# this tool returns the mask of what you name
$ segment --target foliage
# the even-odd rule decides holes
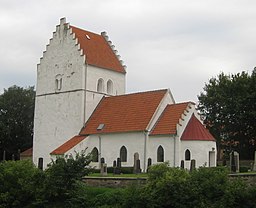
[[[5,161],[0,164],[0,207],[63,207],[63,204],[67,205],[71,201],[79,201],[78,195],[74,193],[79,193],[82,187],[78,185],[77,181],[81,181],[82,177],[90,172],[89,166],[91,155],[85,155],[84,151],[74,157],[73,156],[58,158],[55,162],[54,160],[46,171],[42,171],[36,168],[32,163],[33,162],[28,160],[22,161]]]
[[[177,168],[170,168],[167,163],[154,165],[149,168],[149,176],[147,184],[143,186],[132,186],[125,188],[108,188],[88,187],[80,180],[83,174],[87,174],[86,165],[90,156],[80,155],[75,157],[65,158],[57,158],[45,172],[38,169],[29,161],[10,161],[0,163],[0,207],[37,207],[56,208],[60,207],[75,208],[84,207],[93,208],[98,207],[113,208],[117,207],[128,208],[139,208],[143,207],[148,208],[180,207],[192,208],[196,207],[201,208],[209,207],[210,208],[231,208],[235,207],[248,208],[255,207],[256,199],[256,186],[249,186],[239,180],[228,179],[226,168],[209,168],[203,167],[191,172]]]
[[[5,89],[3,94],[0,95],[0,148],[0,156],[4,155],[1,153],[5,150],[10,159],[11,154],[17,154],[19,148],[22,151],[27,149],[32,146],[33,124],[34,114],[35,94],[34,87],[23,88],[17,86],[13,86],[7,89]]]
[[[221,73],[216,77],[210,79],[208,83],[204,87],[204,91],[198,96],[199,102],[198,108],[204,117],[205,119],[205,123],[218,142],[218,146],[224,145],[228,151],[230,147],[239,151],[242,158],[247,159],[252,159],[256,144],[254,146],[256,128],[255,124],[256,110],[256,69],[254,69],[251,75],[246,72],[228,75]]]
[[[71,155],[63,157],[59,157],[49,165],[48,170],[47,168],[45,172],[44,191],[45,195],[44,197],[51,201],[52,200],[60,200],[63,198],[68,198],[71,190],[75,189],[76,181],[82,180],[82,177],[90,173],[90,169],[88,166],[91,161],[91,154],[85,155],[85,150],[80,153],[76,153],[75,158]]]
[[[31,161],[27,160],[23,161],[5,161],[0,163],[0,207],[23,207],[31,203],[35,198],[34,192],[34,188],[36,184],[36,180],[34,180],[41,172],[39,169],[35,168]]]

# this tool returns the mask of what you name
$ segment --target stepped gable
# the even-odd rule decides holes
[[[215,141],[214,137],[210,134],[210,133],[204,126],[195,116],[194,114],[193,114],[190,119],[190,120],[187,125],[181,137],[181,140],[185,140],[189,141],[196,140],[213,141]]]
[[[80,134],[83,135],[106,133],[128,132],[135,131],[144,131],[147,127],[157,109],[163,98],[168,91],[169,90],[164,90],[152,91],[130,94],[123,95],[110,97],[104,97],[97,107],[94,112],[85,125],[85,127],[81,130]],[[104,124],[104,128],[101,130],[97,130],[100,124]]]
[[[77,38],[80,45],[80,49],[84,50],[83,51],[83,55],[85,55],[87,64],[111,70],[122,73],[126,73],[125,68],[126,67],[122,65],[122,61],[118,58],[121,57],[115,53],[117,53],[117,51],[113,50],[114,46],[111,43],[111,41],[107,41],[108,37],[107,37],[105,32],[101,35],[90,32],[70,25],[69,27],[71,28],[73,34],[75,34],[75,38]]]
[[[52,155],[63,155],[72,148],[82,141],[87,137],[85,136],[81,136],[77,135],[79,136],[75,136],[60,146],[50,153]]]
[[[184,102],[186,103],[171,104],[167,105],[165,109],[154,127],[150,134],[151,135],[176,135],[177,131],[177,124],[179,124],[179,119],[182,119],[182,115],[186,110],[192,102]]]

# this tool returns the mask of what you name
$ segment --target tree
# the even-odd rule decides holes
[[[256,113],[256,69],[254,69],[251,75],[246,72],[228,75],[221,73],[216,77],[210,79],[208,83],[203,87],[204,91],[198,96],[199,102],[198,108],[205,120],[205,123],[217,140],[218,147],[226,148],[227,152],[231,150],[235,150],[239,151],[242,158],[247,159],[253,158],[253,154],[255,149],[256,143],[254,144],[256,133],[256,125],[255,121]]]
[[[19,148],[22,151],[32,146],[33,130],[34,109],[35,103],[35,94],[34,87],[23,88],[17,86],[13,86],[7,89],[4,89],[4,93],[0,95],[0,158],[5,150],[7,154],[7,158],[13,154],[17,154]]]

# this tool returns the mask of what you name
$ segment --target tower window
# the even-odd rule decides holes
[[[110,80],[108,80],[107,83],[107,93],[109,94],[113,94],[113,82]]]
[[[99,79],[97,85],[97,92],[103,92],[104,90],[104,83],[103,79]]]

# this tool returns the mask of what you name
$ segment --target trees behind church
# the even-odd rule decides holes
[[[35,92],[34,87],[30,87],[24,88],[16,86],[13,86],[3,90],[5,91],[0,95],[0,160],[3,160],[4,151],[7,159],[11,159],[13,153],[17,158],[18,150],[23,151],[31,147],[32,147],[33,131],[34,108],[35,100]]]
[[[204,85],[204,90],[198,97],[199,101],[199,105],[198,107],[201,112],[210,131],[216,137],[218,146],[226,150],[226,154],[232,150],[235,150],[239,152],[242,159],[252,159],[253,157],[256,145],[256,121],[255,123],[256,115],[256,67],[252,73],[244,72],[228,75],[221,73],[216,77],[210,79],[208,83]]]

